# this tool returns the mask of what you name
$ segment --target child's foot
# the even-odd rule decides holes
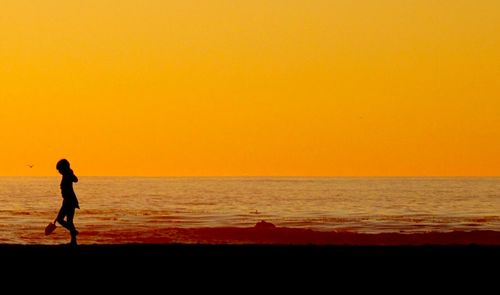
[[[76,235],[71,237],[70,246],[77,246],[77,242]]]

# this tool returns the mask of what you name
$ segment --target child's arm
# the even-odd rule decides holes
[[[78,178],[77,177],[74,173],[73,170],[70,170],[73,180],[73,182],[77,183],[78,182]]]

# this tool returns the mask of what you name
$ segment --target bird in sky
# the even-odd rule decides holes
[[[27,165],[29,168],[33,168],[35,166],[33,164],[29,164]]]

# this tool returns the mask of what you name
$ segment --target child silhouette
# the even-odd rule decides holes
[[[62,176],[61,184],[60,185],[63,202],[60,210],[57,216],[56,221],[64,227],[70,231],[71,237],[70,245],[77,245],[76,237],[79,232],[77,231],[73,222],[74,217],[76,208],[80,208],[76,195],[73,189],[73,183],[78,182],[78,178],[74,175],[73,171],[70,167],[69,160],[63,159],[57,163],[56,168]],[[63,219],[66,217],[66,220]]]

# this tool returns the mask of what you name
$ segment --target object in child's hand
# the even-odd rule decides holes
[[[56,228],[56,224],[51,222],[52,223],[49,223],[45,229],[45,235],[48,235],[52,233]]]

